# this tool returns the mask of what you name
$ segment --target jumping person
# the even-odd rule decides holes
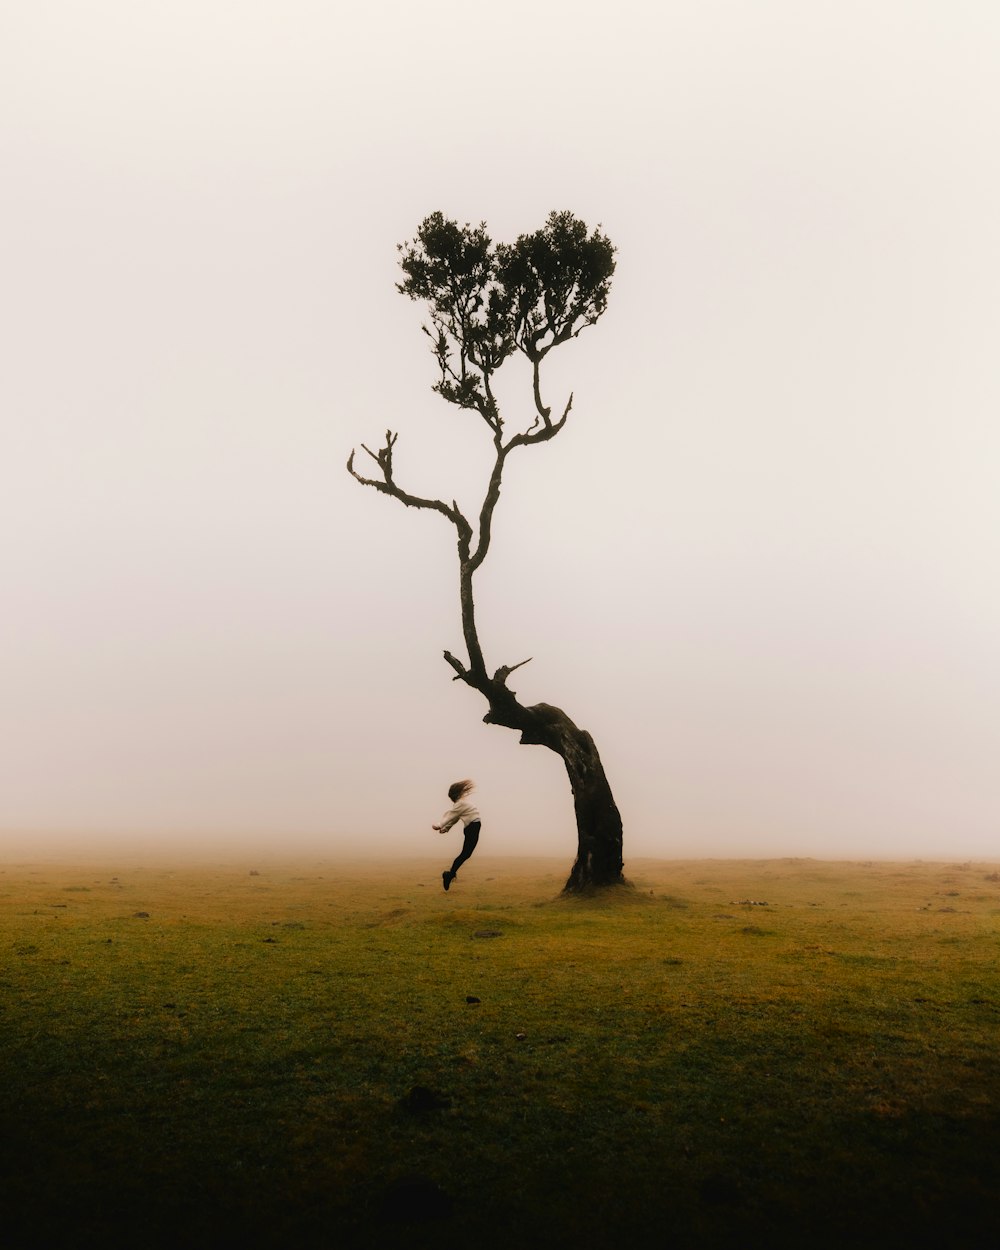
[[[443,816],[440,824],[431,825],[433,829],[443,834],[461,819],[464,829],[464,843],[461,853],[455,858],[450,869],[442,873],[443,887],[447,892],[460,866],[469,859],[476,848],[481,827],[480,815],[476,807],[464,799],[474,787],[474,783],[470,778],[453,783],[449,788],[448,795],[453,805]]]

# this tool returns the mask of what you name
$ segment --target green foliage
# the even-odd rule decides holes
[[[449,402],[466,409],[476,409],[496,428],[498,416],[490,379],[516,349],[536,365],[552,349],[596,322],[606,309],[611,279],[615,270],[614,247],[599,228],[588,234],[587,226],[570,212],[553,212],[539,231],[519,237],[516,243],[494,245],[483,224],[462,226],[437,211],[424,220],[412,241],[399,245],[404,281],[396,286],[400,292],[429,305],[430,325],[423,328],[432,341],[441,376],[434,389]]]
[[[0,875],[0,1144],[5,1247],[202,1245],[408,1247],[546,1245],[704,1248],[747,1243],[784,1247],[988,1244],[1000,1171],[995,1145],[1000,1099],[998,929],[1000,886],[971,866],[829,864],[800,862],[629,863],[635,888],[587,900],[558,898],[564,865],[477,857],[445,896],[436,861],[387,866],[335,863],[219,868],[9,868]],[[455,1200],[452,1217],[427,1224],[386,1220],[380,1202],[394,1179],[415,1172],[431,1178]],[[408,1108],[406,1095],[419,1084],[444,1097],[423,1114]]]
[[[606,309],[611,279],[615,270],[614,247],[598,228],[589,237],[584,223],[568,212],[551,212],[544,227],[530,235],[522,235],[513,246],[500,245],[497,255],[499,280],[512,308],[515,342],[531,361],[539,360],[553,347],[579,334],[585,326],[593,325]]]

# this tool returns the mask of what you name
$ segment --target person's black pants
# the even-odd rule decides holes
[[[462,851],[454,860],[450,870],[452,877],[456,874],[459,867],[470,858],[477,846],[481,827],[481,821],[472,821],[464,829],[464,842]]]

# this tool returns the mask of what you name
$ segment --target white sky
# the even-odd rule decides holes
[[[396,248],[433,209],[512,239],[563,207],[604,228],[620,250],[608,314],[550,360],[548,403],[576,394],[569,426],[553,443],[513,456],[477,598],[489,665],[535,659],[511,681],[523,700],[557,703],[596,738],[623,814],[628,855],[997,856],[1000,852],[1000,424],[1000,9],[990,0],[728,0],[321,3],[317,0],[0,1],[0,318],[4,360],[0,380],[0,846],[193,843],[425,853],[443,849],[429,829],[455,776],[476,776],[490,851],[575,852],[569,788],[558,757],[481,723],[483,700],[451,679],[440,652],[462,647],[452,528],[359,487],[343,470],[350,448],[398,429],[397,478],[409,489],[477,507],[490,452],[484,425],[438,400],[419,307],[396,294]],[[521,375],[506,387],[508,424],[531,415]]]

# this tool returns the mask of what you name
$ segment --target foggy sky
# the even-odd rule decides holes
[[[534,659],[510,681],[523,701],[555,702],[595,735],[623,815],[628,855],[999,856],[1000,386],[1000,14],[988,0],[691,0],[685,3],[378,3],[41,0],[0,8],[0,153],[3,165],[0,422],[0,847],[245,845],[420,854],[443,849],[431,830],[455,777],[476,777],[488,850],[573,855],[575,835],[568,784],[559,758],[482,722],[483,700],[451,678],[442,650],[462,651],[453,528],[356,485],[343,469],[351,448],[398,429],[397,480],[477,512],[491,452],[482,422],[439,401],[420,308],[396,293],[396,249],[434,209],[510,240],[564,207],[607,231],[619,252],[607,315],[547,361],[546,403],[575,406],[559,438],[511,457],[476,600],[488,665]],[[502,390],[509,428],[532,420],[527,375],[512,364]]]

